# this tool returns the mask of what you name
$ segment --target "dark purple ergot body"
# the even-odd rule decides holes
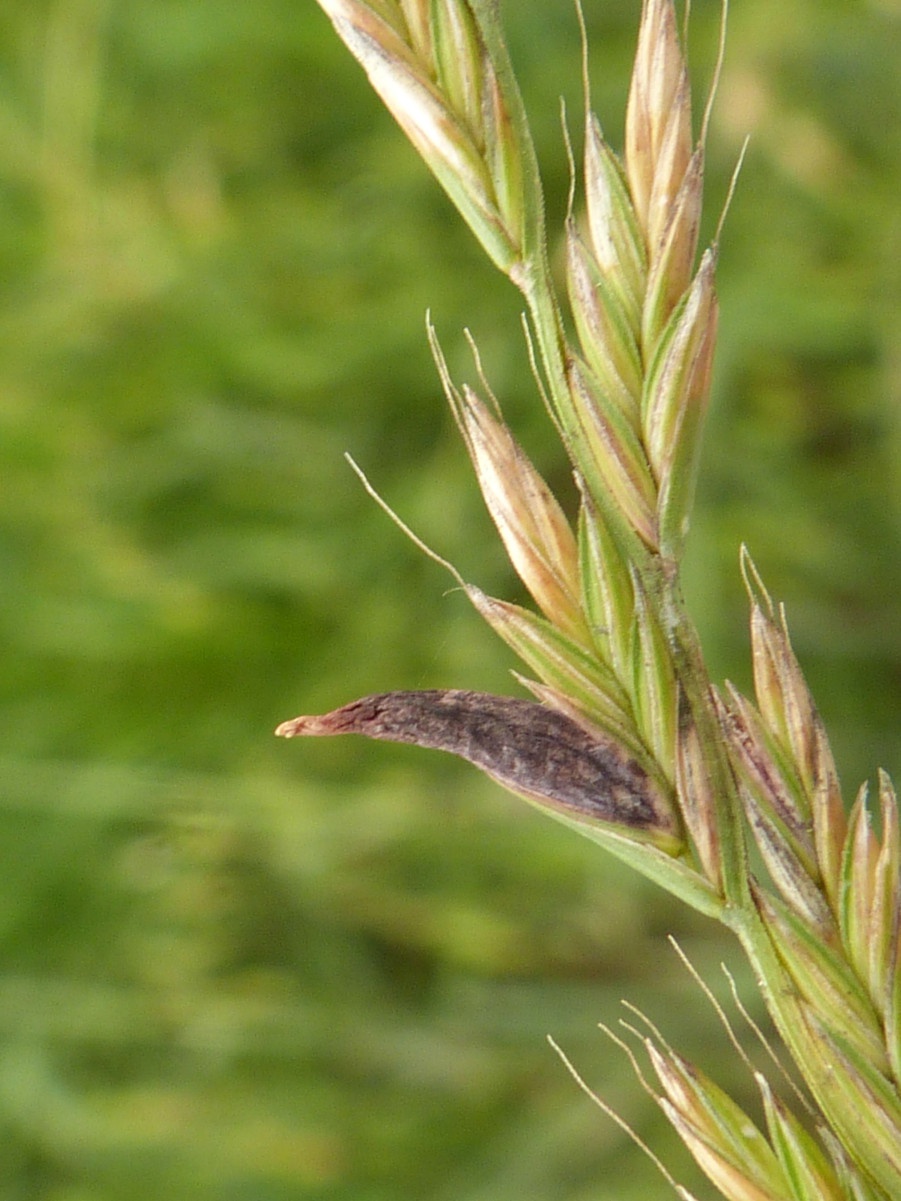
[[[353,734],[447,751],[470,761],[508,789],[576,816],[615,824],[637,831],[675,834],[677,829],[671,806],[657,782],[613,740],[587,728],[558,710],[537,702],[463,690],[395,691],[364,697],[323,716],[303,716],[281,724],[275,732],[282,737]]]

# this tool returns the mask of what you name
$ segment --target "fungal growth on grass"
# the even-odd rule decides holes
[[[672,803],[661,785],[635,760],[628,757],[613,739],[546,705],[532,701],[465,690],[393,691],[361,698],[323,716],[301,716],[281,724],[275,732],[282,737],[353,734],[447,751],[471,762],[508,789],[538,804],[559,810],[579,820],[609,823],[624,828],[632,835],[668,845],[678,844],[678,823]]]

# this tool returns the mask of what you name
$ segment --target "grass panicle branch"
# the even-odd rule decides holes
[[[749,957],[776,1024],[819,1109],[820,1143],[811,1138],[761,1077],[765,1134],[719,1089],[674,1052],[646,1044],[663,1091],[659,1103],[708,1176],[729,1198],[863,1198],[886,1201],[901,1196],[901,844],[895,795],[887,778],[880,779],[877,834],[865,789],[846,818],[828,739],[790,642],[784,613],[773,604],[746,552],[741,557],[749,601],[755,700],[712,685],[679,589],[679,565],[687,531],[717,336],[716,246],[698,253],[707,115],[697,140],[692,131],[691,90],[672,0],[644,0],[627,108],[623,157],[616,155],[591,108],[587,77],[580,213],[574,199],[563,229],[566,303],[551,277],[540,180],[525,114],[492,0],[318,0],[339,34],[497,267],[522,290],[542,369],[541,386],[574,471],[581,506],[574,526],[509,429],[475,352],[478,386],[454,383],[431,325],[428,333],[444,389],[502,543],[538,612],[464,587],[474,607],[538,678],[522,680],[537,699],[526,701],[468,692],[395,693],[365,698],[319,718],[299,717],[278,727],[283,736],[353,732],[452,751],[612,852],[683,900],[733,928]],[[755,879],[747,866],[752,841],[766,872]]]

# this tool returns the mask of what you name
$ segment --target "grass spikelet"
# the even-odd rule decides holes
[[[580,574],[582,604],[600,651],[609,662],[620,680],[627,676],[631,662],[630,653],[634,612],[634,595],[629,570],[609,529],[591,504],[590,498],[583,498],[579,530]]]
[[[714,286],[715,256],[707,252],[691,289],[672,317],[647,369],[641,405],[644,431],[650,457],[658,479],[664,478],[669,468],[674,448],[674,434],[681,412],[688,403],[706,405],[706,396],[698,391],[698,381],[706,382],[708,374],[707,360],[710,354],[711,332],[716,329],[717,304]]]
[[[657,255],[661,235],[671,214],[673,202],[680,189],[692,150],[690,95],[686,69],[679,41],[674,8],[670,0],[644,0],[626,119],[625,159],[627,175],[639,223],[644,232],[651,264]]]
[[[693,154],[680,189],[673,205],[669,220],[663,231],[648,275],[641,327],[641,342],[646,354],[650,353],[682,295],[689,286],[697,248],[703,183],[703,151],[699,146]]]
[[[875,875],[879,854],[879,847],[871,823],[868,802],[868,789],[863,785],[849,817],[841,895],[842,901],[839,912],[842,935],[857,971],[869,981],[869,939],[877,934],[876,925],[877,915],[874,911],[874,895]]]
[[[899,1022],[901,1018],[901,971],[898,966],[901,955],[901,832],[896,795],[888,776],[880,771],[879,790],[881,814],[882,843],[875,866],[870,940],[869,975],[874,1002],[885,1017],[888,1051],[896,1079],[901,1078],[901,1048],[899,1044]]]
[[[487,507],[501,537],[511,563],[541,610],[563,633],[584,645],[592,642],[579,601],[578,549],[575,536],[556,498],[501,419],[495,402],[497,417],[469,386],[459,391],[452,382],[434,332],[430,326],[429,334],[435,359],[454,418],[467,446]]]
[[[762,720],[798,779],[801,788],[794,790],[799,823],[811,822],[819,873],[825,893],[833,911],[838,907],[846,822],[836,767],[826,734],[789,639],[784,611],[778,614],[747,552],[742,550],[742,570],[751,605],[751,644],[756,698]]]
[[[758,895],[758,907],[783,962],[807,1008],[823,1026],[882,1073],[888,1067],[879,1019],[837,943],[830,945],[800,917],[774,899]]]
[[[659,762],[669,778],[673,778],[676,736],[678,687],[674,667],[668,652],[665,635],[639,581],[635,580],[632,587],[635,600],[635,620],[632,651],[634,680],[633,689],[638,724]]]
[[[791,839],[797,855],[805,860],[811,872],[815,871],[815,854],[810,832],[810,823],[799,781],[779,749],[767,735],[760,717],[753,707],[731,684],[727,684],[728,704],[723,703],[721,709],[724,724],[729,734],[735,763],[746,791],[753,797],[755,807],[765,809]]]
[[[643,446],[634,432],[613,406],[606,404],[599,384],[583,363],[574,358],[570,363],[568,373],[572,435],[571,439],[577,458],[577,464],[595,505],[614,515],[653,549],[657,547],[656,490]]]
[[[596,116],[588,111],[586,118],[584,165],[584,183],[587,222],[594,256],[610,287],[616,291],[633,329],[640,328],[640,315],[647,286],[648,265],[646,245],[628,189],[628,183],[621,163],[604,139]]]
[[[341,38],[366,71],[371,84],[458,208],[495,264],[509,274],[522,257],[524,209],[521,156],[507,104],[470,5],[446,0],[426,17],[426,6],[381,0],[378,6],[359,0],[319,0]]]
[[[467,594],[476,609],[492,628],[545,683],[568,694],[590,718],[597,721],[605,728],[620,728],[627,732],[635,730],[629,698],[610,669],[590,656],[583,648],[574,643],[549,622],[517,605],[487,596],[477,588],[467,587]]]
[[[660,1100],[661,1107],[703,1170],[724,1195],[737,1201],[783,1201],[788,1195],[785,1178],[778,1159],[761,1132],[727,1094],[684,1058],[671,1051],[661,1052],[650,1039],[645,1041],[646,1049],[666,1096]]]
[[[868,984],[870,995],[879,1012],[886,1014],[892,1004],[901,918],[901,881],[899,877],[899,840],[897,802],[889,781],[883,774],[880,779],[880,824],[882,831],[881,845],[872,825],[866,788],[862,789],[849,817],[839,915],[843,937],[856,970]]]
[[[811,1010],[809,1015],[812,1043],[831,1074],[830,1083],[843,1120],[836,1127],[845,1147],[855,1149],[854,1159],[859,1161],[858,1145],[867,1146],[872,1157],[868,1162],[876,1168],[871,1177],[877,1185],[884,1187],[884,1196],[890,1201],[895,1197],[892,1181],[893,1176],[901,1167],[901,1111],[894,1082],[851,1043],[839,1037],[820,1023],[816,1013]]]
[[[722,888],[722,867],[720,842],[716,818],[716,794],[699,732],[683,697],[680,697],[679,728],[676,744],[675,776],[680,808],[698,860],[704,874],[719,893]]]
[[[583,353],[596,376],[602,393],[623,415],[637,432],[642,379],[642,368],[639,350],[629,313],[623,304],[621,293],[602,270],[584,243],[573,220],[567,223],[566,249],[567,277],[569,296]]]
[[[755,1081],[764,1103],[769,1139],[791,1189],[789,1196],[804,1201],[842,1201],[844,1196],[837,1174],[823,1151],[795,1116],[772,1090],[766,1078],[759,1073],[755,1073]]]

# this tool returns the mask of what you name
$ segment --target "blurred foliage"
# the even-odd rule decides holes
[[[596,1088],[664,1155],[675,1142],[596,1022],[616,1022],[622,995],[639,1004],[728,1087],[749,1088],[709,1009],[663,942],[672,930],[712,982],[728,943],[595,850],[509,798],[462,764],[408,749],[343,742],[287,745],[270,737],[276,721],[389,687],[458,686],[508,691],[511,660],[447,583],[369,502],[341,457],[349,449],[393,505],[471,580],[500,596],[518,595],[441,399],[424,341],[423,312],[430,306],[455,371],[467,370],[462,326],[471,327],[509,418],[542,468],[565,492],[567,472],[523,360],[516,295],[496,279],[314,5],[272,0],[7,0],[0,8],[0,620],[4,649],[0,770],[0,1200],[97,1201],[185,1196],[222,1201],[575,1200],[666,1195],[656,1171],[576,1089],[543,1040],[551,1030]],[[749,680],[737,547],[745,539],[773,593],[786,600],[793,635],[832,733],[849,792],[880,763],[901,775],[901,492],[899,218],[901,9],[896,0],[741,0],[733,5],[728,58],[711,139],[709,237],[744,133],[752,143],[722,241],[719,375],[686,584],[717,677]],[[579,128],[578,32],[569,0],[508,4],[510,36],[546,172],[552,222],[564,211],[568,177],[559,128],[559,94]],[[596,106],[613,141],[622,119],[638,0],[586,0]],[[719,5],[695,0],[690,41],[701,89],[714,60]],[[708,1197],[681,1150],[672,1151],[678,1176]]]

